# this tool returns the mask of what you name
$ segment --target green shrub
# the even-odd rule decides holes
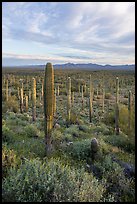
[[[84,169],[78,169],[76,170],[66,165],[64,165],[58,160],[52,159],[48,160],[47,159],[43,165],[39,160],[35,160],[29,161],[24,164],[17,170],[14,169],[10,171],[10,176],[4,180],[3,184],[3,188],[2,197],[4,202],[9,202],[7,201],[14,202],[68,202],[66,201],[73,202],[99,202],[105,190],[103,186],[92,176],[92,174],[85,173]]]
[[[13,131],[9,129],[10,128],[4,125],[2,127],[2,142],[10,143],[14,142],[14,132]]]
[[[111,99],[112,95],[111,97],[111,93],[105,93],[105,99]]]
[[[17,163],[16,155],[13,150],[9,149],[5,143],[2,147],[2,177],[6,177],[10,168],[13,167],[15,167]]]
[[[28,137],[38,137],[40,134],[39,130],[37,128],[34,124],[30,124],[25,127],[24,128],[24,135],[26,135]]]
[[[74,143],[69,146],[68,145],[67,152],[72,158],[80,161],[83,160],[87,160],[90,156],[90,151],[91,141],[90,139],[86,139],[86,140],[79,141],[75,141]]]

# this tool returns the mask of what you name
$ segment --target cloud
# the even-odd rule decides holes
[[[76,56],[80,55],[81,59],[86,57],[90,60],[100,59],[98,56],[102,55],[107,64],[107,56],[111,53],[113,63],[117,58],[121,57],[121,60],[130,53],[130,56],[133,62],[134,60],[135,34],[135,2],[7,2],[9,3],[2,2],[2,33],[3,41],[9,39],[19,40],[28,42],[28,47],[30,42],[36,42],[46,47],[49,46],[49,50],[53,46],[61,48],[72,49],[73,51],[65,56],[71,56],[71,60],[73,57],[72,53]],[[81,52],[86,52],[87,56]]]

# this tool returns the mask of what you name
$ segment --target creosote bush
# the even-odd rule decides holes
[[[35,125],[34,124],[30,124],[24,127],[24,134],[28,137],[39,137],[40,132],[39,131]]]
[[[8,101],[5,101],[2,108],[3,113],[5,113],[7,111],[12,111],[16,113],[19,111],[19,105],[17,99],[18,98],[14,95],[15,96],[8,96]]]
[[[105,190],[104,186],[97,181],[92,175],[85,172],[84,169],[75,169],[66,165],[63,165],[60,160],[54,159],[47,160],[43,163],[37,159],[36,159],[29,161],[29,160],[22,165],[20,167],[18,170],[12,169],[10,172],[10,176],[3,181],[3,187],[2,198],[4,202],[9,202],[7,201],[14,202],[68,202],[66,201],[73,202],[99,202],[101,199]]]

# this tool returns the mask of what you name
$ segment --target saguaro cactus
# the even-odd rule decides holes
[[[89,93],[90,91],[89,102],[89,117],[91,123],[92,121],[92,108],[93,94],[93,87],[91,79],[91,74],[90,77],[90,88]]]
[[[23,91],[21,87],[20,90],[20,112],[23,113]]]
[[[35,121],[36,119],[36,81],[34,77],[32,80],[32,120]]]
[[[67,89],[67,111],[68,121],[70,121],[71,113],[71,79],[72,78],[68,77],[68,82],[67,86],[68,84]]]
[[[116,97],[115,112],[115,131],[118,136],[119,134],[119,79],[120,78],[116,77]]]
[[[131,111],[132,103],[131,98],[132,100],[131,96],[132,98],[132,94],[130,90],[129,92],[128,101],[128,128],[130,133],[131,125]]]
[[[105,88],[103,88],[102,91],[102,111],[104,114],[104,106],[105,94]]]
[[[56,89],[55,87],[54,96],[54,116],[56,113]]]
[[[74,92],[72,92],[72,103],[74,106]]]
[[[6,101],[8,101],[8,78],[6,81]]]
[[[44,80],[42,80],[42,88],[41,89],[42,99],[43,101],[43,96],[44,90],[43,92],[44,88]]]
[[[48,155],[51,151],[51,133],[53,125],[53,121],[54,107],[54,71],[53,67],[51,63],[47,63],[45,70],[44,87],[44,108],[45,124],[45,134],[46,150],[46,154]]]
[[[60,91],[59,86],[58,84],[57,94],[59,97]]]
[[[27,95],[25,96],[26,102],[25,101],[26,108],[26,112],[28,112],[28,96]]]
[[[84,109],[84,102],[83,89],[83,84],[81,88],[81,92],[82,102],[81,100],[82,104],[82,109]]]

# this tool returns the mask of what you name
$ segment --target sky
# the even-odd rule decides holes
[[[129,64],[135,64],[135,2],[2,2],[2,66],[19,65],[44,64],[48,62],[55,64],[70,63],[93,63],[105,65],[106,64],[116,65]]]

